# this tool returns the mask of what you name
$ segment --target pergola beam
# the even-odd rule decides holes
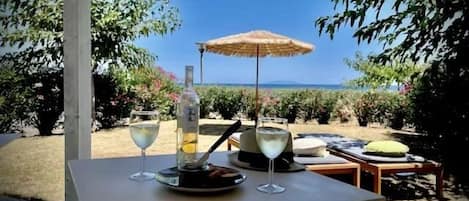
[[[64,103],[65,121],[64,125],[65,131],[65,201],[77,200],[70,174],[68,166],[68,161],[78,159],[86,159],[91,157],[91,75],[91,39],[90,0],[65,0],[63,17],[64,25]]]

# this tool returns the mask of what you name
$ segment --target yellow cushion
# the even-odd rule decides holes
[[[399,142],[390,140],[384,140],[382,141],[374,141],[369,143],[365,146],[365,150],[366,152],[378,155],[391,156],[403,156],[409,151],[409,147]]]

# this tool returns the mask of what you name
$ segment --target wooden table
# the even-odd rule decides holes
[[[299,201],[305,200],[344,201],[375,200],[385,200],[384,197],[329,178],[315,173],[305,171],[290,173],[275,173],[274,177],[274,181],[286,187],[285,193],[271,195],[259,192],[255,189],[258,185],[267,181],[267,173],[263,172],[241,169],[240,170],[247,176],[247,180],[234,190],[222,193],[197,195],[172,191],[155,181],[140,183],[129,180],[128,176],[138,170],[140,160],[139,156],[130,158],[99,159],[89,160],[75,160],[69,162],[69,167],[75,188],[75,193],[72,195],[67,195],[67,198],[77,198],[77,200],[90,201],[121,201],[135,200],[144,201],[157,201],[162,200],[166,201],[192,200],[225,201],[235,200],[240,201],[266,200]],[[175,165],[175,155],[161,155],[157,156],[152,156],[147,158],[148,169],[157,170],[167,168]],[[214,164],[223,166],[232,167],[229,163],[227,155],[230,152],[216,152],[211,155],[209,161]]]

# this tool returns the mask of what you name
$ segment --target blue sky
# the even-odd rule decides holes
[[[318,30],[313,23],[318,17],[333,14],[333,4],[327,0],[316,1],[310,0],[277,0],[273,1],[267,0],[225,0],[221,1],[205,0],[190,1],[186,0],[172,0],[172,4],[179,8],[182,24],[181,28],[175,32],[164,36],[154,36],[139,39],[135,42],[138,46],[146,48],[158,57],[157,64],[165,69],[174,73],[180,79],[184,79],[184,65],[193,65],[195,69],[195,82],[199,83],[199,53],[195,43],[199,41],[205,41],[223,36],[256,30],[266,30],[310,43],[316,46],[316,51],[305,55],[285,58],[273,57],[260,58],[260,66],[259,83],[266,83],[274,81],[294,81],[306,84],[338,84],[358,76],[359,74],[344,64],[344,58],[352,58],[357,50],[365,54],[371,52],[380,52],[382,46],[375,44],[358,44],[353,37],[353,29],[343,26],[332,41],[326,34],[319,37]],[[204,53],[204,83],[255,83],[255,58],[231,57],[209,53]]]

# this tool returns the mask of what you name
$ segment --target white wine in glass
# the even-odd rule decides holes
[[[269,183],[258,186],[257,190],[267,193],[280,193],[286,190],[285,188],[273,183],[274,159],[280,155],[285,148],[287,143],[289,139],[289,133],[288,129],[287,120],[282,118],[267,118],[263,117],[258,120],[256,131],[256,140],[259,147],[261,151],[269,160],[269,167],[268,171],[269,177]]]
[[[159,116],[157,111],[132,111],[130,117],[130,122],[129,127],[131,136],[134,142],[141,150],[142,160],[139,172],[132,174],[129,178],[136,181],[146,181],[151,180],[155,178],[155,173],[146,171],[145,168],[145,162],[146,156],[145,151],[155,140],[158,134],[160,122],[159,121]]]

